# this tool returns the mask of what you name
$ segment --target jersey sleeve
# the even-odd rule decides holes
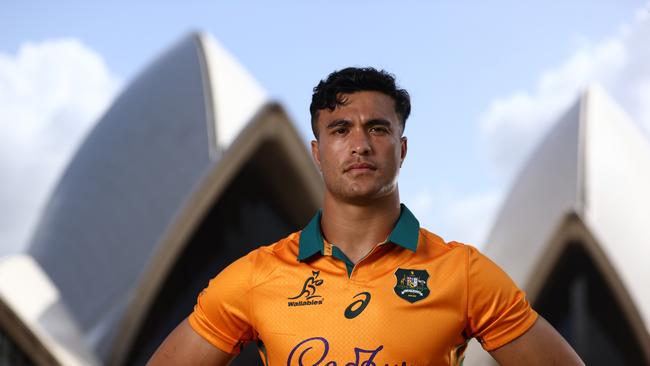
[[[254,251],[246,256],[241,258],[230,265],[210,281],[207,288],[199,294],[193,311],[188,318],[190,326],[200,335],[214,346],[225,352],[232,354],[238,354],[243,344],[255,338],[252,324],[250,295],[251,293],[254,263],[253,264]]]
[[[531,307],[525,297],[525,293],[517,287],[507,274],[494,263],[474,248],[468,247],[469,251],[468,256],[468,320],[466,332],[477,339],[485,350],[492,351],[512,341],[523,334],[533,325],[537,318],[537,314]]]

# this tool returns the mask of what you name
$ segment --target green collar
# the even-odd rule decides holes
[[[388,241],[415,252],[417,248],[419,233],[419,223],[417,219],[405,205],[401,203],[401,212],[398,221],[387,240]],[[317,253],[324,255],[324,242],[321,231],[320,223],[322,214],[320,209],[316,214],[302,231],[300,236],[298,260],[302,261],[312,256]]]

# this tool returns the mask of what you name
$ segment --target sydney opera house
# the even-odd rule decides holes
[[[221,268],[259,244],[271,242],[305,225],[321,201],[321,182],[304,143],[280,105],[269,100],[253,79],[213,40],[204,34],[192,34],[168,50],[133,80],[94,127],[71,160],[32,233],[30,244],[23,253],[0,257],[0,365],[143,365],[168,332],[190,312],[198,293]],[[629,119],[598,87],[589,89],[553,128],[525,165],[503,205],[484,251],[505,269],[527,293],[532,303],[572,344],[589,365],[650,365],[650,265],[650,143]],[[465,365],[492,364],[490,356],[471,346],[466,356]],[[240,365],[262,364],[252,345],[233,364]]]
[[[638,127],[605,94],[599,86],[588,89],[566,114],[555,125],[529,159],[504,202],[483,252],[496,262],[525,290],[534,308],[558,329],[580,355],[587,365],[650,365],[650,220],[650,144]],[[488,355],[474,347],[467,356],[466,366],[492,364]]]

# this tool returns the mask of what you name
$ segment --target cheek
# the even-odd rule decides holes
[[[334,161],[332,160],[332,156],[331,151],[325,150],[321,150],[320,159],[320,170],[323,172],[332,170],[334,165]]]
[[[401,154],[402,156],[401,149],[401,145],[397,144],[391,144],[388,146],[386,146],[386,149],[383,156],[390,157],[391,160],[399,162],[401,159]]]
[[[339,156],[341,156],[341,152],[342,148],[341,144],[337,144],[332,142],[326,143],[328,144],[323,144],[320,150],[320,155],[321,165],[327,165],[331,166],[337,162]]]

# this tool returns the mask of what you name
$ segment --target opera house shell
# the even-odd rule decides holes
[[[260,245],[270,243],[304,226],[321,204],[321,180],[303,141],[280,106],[268,100],[261,88],[212,38],[194,33],[171,48],[140,74],[121,94],[82,143],[53,192],[32,237],[27,253],[0,258],[0,363],[55,365],[143,364],[170,330],[190,313],[197,296],[209,279],[228,263]],[[243,365],[259,363],[259,356],[250,352],[236,363]]]
[[[506,271],[520,287],[524,288],[533,307],[569,341],[587,365],[650,365],[650,145],[647,138],[622,110],[609,99],[599,86],[588,88],[579,100],[550,131],[524,166],[503,205],[483,251]],[[474,341],[466,356],[465,365],[489,365],[495,362]]]
[[[202,34],[192,34],[168,50],[131,82],[82,143],[56,187],[24,253],[0,257],[0,365],[143,365],[168,332],[191,311],[196,295],[221,268],[257,246],[272,242],[305,225],[320,204],[322,182],[301,138],[280,105],[269,101],[260,87],[214,40]],[[530,301],[572,344],[589,365],[650,364],[650,232],[650,149],[647,138],[599,88],[590,88],[549,133],[525,165],[502,208],[484,251],[527,291]],[[464,365],[493,364],[491,357],[471,345]],[[261,364],[253,345],[232,364],[239,365]]]

